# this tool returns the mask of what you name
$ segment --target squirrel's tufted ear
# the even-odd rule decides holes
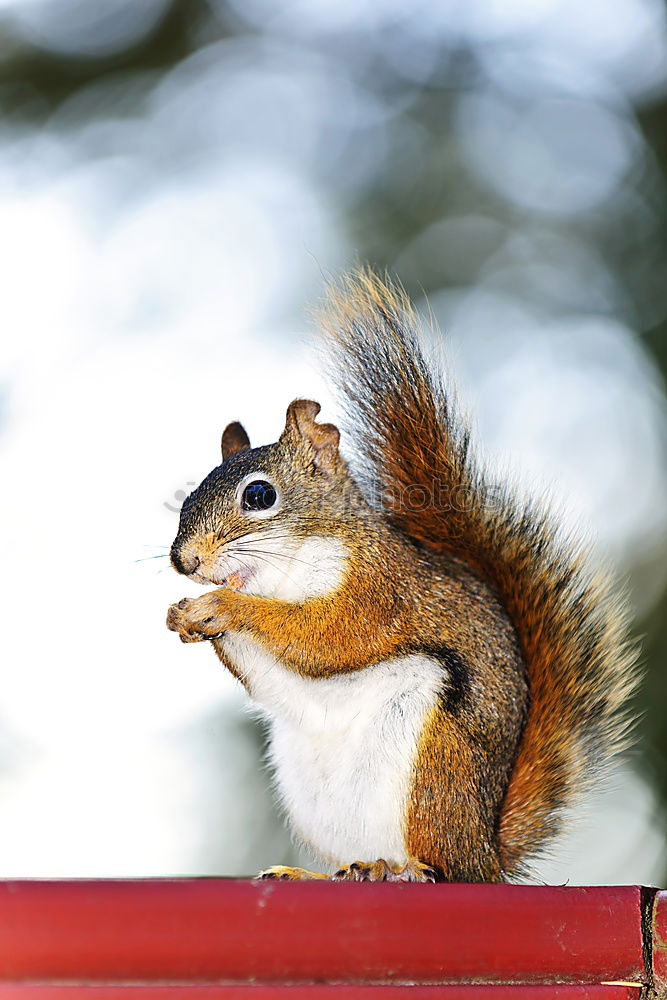
[[[291,402],[287,409],[285,428],[280,440],[303,440],[310,444],[314,452],[316,466],[323,472],[332,472],[338,460],[338,449],[340,437],[339,431],[333,424],[325,423],[316,423],[315,419],[321,408],[317,402],[303,399],[298,399]]]
[[[223,461],[236,453],[250,448],[250,441],[246,432],[242,425],[238,422],[231,422],[225,429],[222,435],[221,444],[222,455]]]

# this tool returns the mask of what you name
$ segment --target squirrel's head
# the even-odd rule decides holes
[[[183,502],[178,533],[171,548],[171,562],[177,571],[201,583],[212,583],[248,593],[297,599],[335,589],[344,570],[347,552],[342,526],[351,521],[354,507],[361,500],[339,451],[339,430],[331,424],[316,423],[319,403],[298,399],[288,406],[285,427],[277,443],[252,449],[244,428],[237,422],[228,425],[222,436],[222,461]]]

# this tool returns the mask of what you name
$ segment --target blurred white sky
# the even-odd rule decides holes
[[[126,875],[190,872],[245,873],[289,858],[287,835],[274,823],[267,780],[243,712],[243,697],[207,647],[182,647],[163,625],[167,605],[189,589],[162,559],[135,561],[167,551],[177,525],[173,497],[217,465],[219,435],[227,420],[243,419],[255,444],[276,439],[287,404],[296,394],[328,399],[302,338],[307,305],[320,295],[324,273],[336,273],[358,253],[341,214],[364,186],[381,177],[390,150],[386,124],[404,116],[405,177],[420,148],[419,129],[404,108],[367,87],[359,61],[336,62],[309,48],[309,40],[354,24],[410,80],[438,74],[435,39],[456,32],[477,46],[487,79],[463,98],[451,129],[466,168],[517,209],[512,227],[473,212],[435,220],[396,258],[396,273],[415,280],[436,262],[454,272],[459,248],[481,255],[477,282],[430,296],[430,306],[448,336],[448,353],[490,454],[512,465],[522,482],[559,487],[572,523],[590,522],[623,571],[636,573],[635,603],[646,611],[665,584],[666,483],[664,390],[635,332],[613,316],[617,290],[592,248],[550,228],[553,220],[595,211],[628,183],[633,171],[651,169],[628,101],[665,86],[667,37],[662,4],[646,0],[585,4],[564,1],[422,4],[418,17],[401,2],[296,4],[235,3],[238,16],[264,28],[267,37],[206,44],[163,78],[117,78],[72,97],[37,133],[0,124],[0,268],[3,275],[3,383],[6,395],[0,445],[5,481],[2,524],[4,637],[0,718],[4,764],[0,774],[0,875]],[[558,881],[652,881],[665,869],[664,846],[650,789],[626,769],[554,866],[540,865],[540,876]],[[116,1],[98,4],[2,1],[0,9],[34,43],[59,51],[100,54],[148,31],[165,4]],[[504,58],[489,60],[488,40],[502,41]]]

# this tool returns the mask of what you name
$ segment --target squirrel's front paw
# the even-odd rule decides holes
[[[196,642],[218,638],[228,626],[228,618],[222,611],[220,599],[214,591],[193,599],[184,598],[177,603],[170,606],[167,617],[167,629],[177,632],[182,642]]]

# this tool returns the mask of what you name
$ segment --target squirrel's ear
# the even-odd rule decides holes
[[[281,436],[281,440],[289,439],[306,441],[313,448],[315,459],[315,464],[322,472],[332,472],[338,460],[338,449],[340,437],[339,431],[334,425],[327,423],[316,423],[315,419],[321,408],[318,403],[310,400],[298,399],[291,402],[287,409],[285,430]]]
[[[223,461],[236,453],[250,448],[250,441],[246,432],[242,425],[238,422],[231,422],[225,429],[222,435],[221,444],[222,455]]]

